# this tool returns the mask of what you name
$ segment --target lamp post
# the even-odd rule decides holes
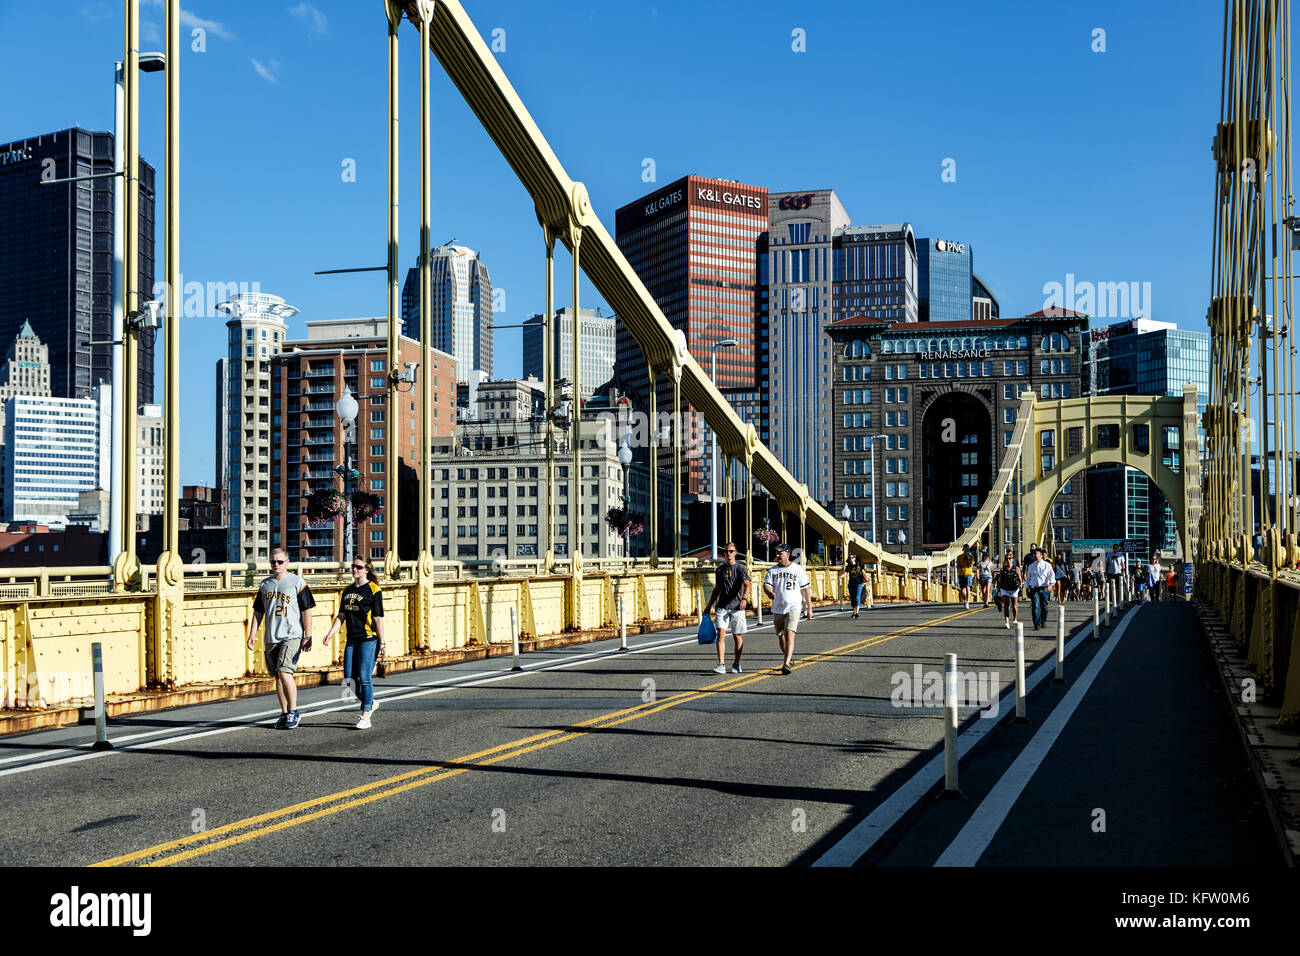
[[[110,462],[110,489],[108,553],[109,564],[113,565],[124,544],[124,518],[122,512],[124,457],[122,450],[125,432],[125,399],[123,382],[125,321],[125,182],[115,185],[114,192],[112,296],[111,353],[111,439],[113,452]],[[124,113],[124,64],[118,60],[114,64],[115,90],[114,138],[114,176],[122,176],[125,166]],[[157,72],[165,69],[165,55],[157,52],[139,53],[138,68],[140,72]]]
[[[623,501],[625,519],[630,519],[630,490],[628,486],[628,468],[632,460],[633,456],[630,446],[628,434],[625,432],[618,451],[617,457],[622,467],[623,487],[622,501]],[[624,549],[624,558],[628,559],[630,555],[630,520],[623,529]]]
[[[718,460],[716,430],[710,428],[712,439],[710,489],[711,529],[711,559],[715,563],[718,559],[717,522],[717,482]],[[716,386],[716,352],[717,348],[738,347],[740,343],[735,339],[723,339],[710,346],[711,372],[711,380]]]
[[[843,560],[847,563],[849,553],[848,546],[848,536],[849,528],[848,523],[852,512],[847,504],[842,508],[841,515],[843,520],[842,539]]]
[[[343,426],[343,438],[345,465],[336,467],[335,471],[343,478],[345,500],[344,561],[349,565],[354,558],[353,535],[353,516],[352,493],[355,481],[361,475],[353,466],[352,448],[355,442],[355,422],[359,409],[358,403],[352,395],[349,387],[345,385],[344,392],[335,405],[336,413]]]

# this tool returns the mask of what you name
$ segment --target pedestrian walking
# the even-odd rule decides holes
[[[1070,566],[1070,588],[1069,592],[1072,600],[1077,601],[1082,600],[1082,574],[1080,564],[1072,562]]]
[[[253,650],[256,634],[264,618],[266,622],[264,651],[267,670],[276,677],[276,690],[282,713],[274,729],[296,729],[301,721],[296,704],[296,669],[300,653],[311,649],[311,610],[316,602],[302,577],[288,572],[288,553],[282,548],[274,548],[270,554],[271,574],[261,582],[254,604],[246,643],[249,650]]]
[[[1005,626],[1009,629],[1012,622],[1018,621],[1018,599],[1022,582],[1022,578],[1012,553],[1008,551],[1004,556],[1003,565],[999,571],[996,580],[997,593],[999,598]]]
[[[1165,580],[1164,572],[1159,562],[1158,555],[1152,555],[1151,559],[1145,570],[1146,583],[1151,593],[1151,602],[1160,601],[1162,594],[1162,586]]]
[[[1054,572],[1055,584],[1057,591],[1057,599],[1058,603],[1064,603],[1069,585],[1069,575],[1066,567],[1064,554],[1057,554],[1054,564]]]
[[[990,603],[992,584],[996,567],[986,549],[978,566],[978,577],[983,607],[988,608]]]
[[[1119,545],[1117,542],[1110,553],[1106,556],[1105,565],[1105,573],[1107,581],[1115,584],[1118,600],[1125,562],[1119,549]]]
[[[729,542],[725,547],[725,558],[715,571],[715,585],[704,610],[707,616],[716,606],[717,652],[717,663],[712,672],[720,674],[726,673],[725,658],[725,641],[728,630],[734,635],[734,655],[731,673],[743,673],[741,658],[747,625],[745,613],[750,576],[745,565],[738,561],[736,544]]]
[[[1167,569],[1165,578],[1166,588],[1166,599],[1170,601],[1177,601],[1177,584],[1178,576],[1173,564]]]
[[[858,618],[862,595],[866,580],[865,568],[858,560],[855,554],[850,553],[843,572],[845,576],[852,605],[852,618]]]
[[[812,620],[811,581],[801,564],[791,564],[789,545],[780,544],[776,553],[777,563],[766,572],[763,588],[771,601],[771,612],[783,656],[782,674],[790,674],[794,648],[794,640],[802,610],[805,603],[808,620]]]
[[[1026,569],[1024,583],[1031,601],[1032,621],[1035,630],[1042,629],[1045,625],[1051,591],[1056,579],[1053,565],[1047,561],[1044,552],[1036,546],[1031,553],[1035,559]]]
[[[956,559],[956,567],[959,589],[959,597],[964,603],[966,610],[970,607],[971,590],[973,585],[973,577],[974,559],[969,545],[963,545],[962,552]]]
[[[375,706],[372,677],[377,658],[385,657],[386,651],[383,630],[384,614],[381,589],[370,559],[358,557],[353,560],[351,567],[354,583],[345,590],[340,598],[339,609],[329,630],[323,638],[323,643],[328,646],[332,637],[341,627],[345,627],[344,678],[360,701],[361,712],[356,724],[356,729],[370,729],[371,717]]]

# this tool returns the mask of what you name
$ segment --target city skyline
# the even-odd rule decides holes
[[[954,236],[980,249],[980,274],[999,298],[1003,315],[1023,315],[1043,307],[1048,283],[1090,291],[1103,282],[1151,282],[1152,317],[1203,330],[1208,261],[1168,237],[1199,232],[1205,216],[1193,198],[1211,181],[1205,117],[1218,109],[1218,10],[1198,2],[1176,20],[1110,3],[1084,12],[1024,7],[997,23],[996,42],[973,43],[970,36],[988,36],[985,13],[948,3],[926,11],[763,6],[738,19],[723,4],[690,13],[682,4],[547,13],[519,3],[469,11],[485,37],[503,31],[499,61],[571,174],[584,182],[607,229],[617,206],[686,174],[735,178],[776,190],[834,188],[861,223],[910,221],[921,235]],[[317,23],[291,16],[287,7],[196,3],[192,14],[207,24],[204,51],[191,51],[182,63],[182,272],[187,283],[249,283],[301,305],[299,321],[383,314],[383,282],[373,275],[315,277],[313,271],[382,263],[386,179],[382,116],[385,45],[376,12],[328,5]],[[437,136],[433,158],[434,236],[458,236],[490,261],[503,325],[542,309],[543,247],[531,203],[435,61],[431,66]],[[37,96],[1,93],[4,141],[74,126],[106,131],[112,124],[112,60],[121,56],[120,9],[92,1],[71,20],[57,49],[37,43],[14,50],[14,69],[49,76]],[[208,362],[224,353],[224,316],[207,314],[182,319],[185,420],[214,421]],[[418,252],[417,61],[408,42],[402,56],[401,263],[409,264]],[[867,55],[881,91],[870,127],[849,124],[835,102],[808,100],[769,78],[816,71],[828,88],[861,82]],[[565,115],[572,95],[551,77],[550,58],[555,47],[579,49],[606,81],[590,89],[586,118]],[[684,88],[719,94],[738,77],[773,88],[763,97],[732,97],[725,124],[695,111],[663,109]],[[182,482],[207,481],[216,465],[208,429],[187,429],[182,439]],[[147,79],[142,88],[142,155],[161,156],[161,83]],[[803,137],[788,134],[791,114],[834,133],[834,148],[809,156]],[[521,335],[510,329],[496,343],[498,375],[518,374]],[[0,10],[0,22],[11,35],[39,35],[39,16],[28,8]],[[241,136],[309,147],[245,152],[231,148],[233,116]],[[931,41],[906,56],[878,37],[919,31]],[[158,46],[159,8],[146,3],[142,45]],[[557,307],[568,304],[568,256],[556,255]],[[1168,103],[1154,101],[1168,71],[1180,76],[1180,96]],[[916,119],[911,93],[929,87],[927,122]],[[584,278],[580,306],[605,305]],[[646,30],[675,37],[675,43],[640,44]],[[1006,84],[1015,82],[1022,95],[1007,101]],[[1095,51],[1097,28],[1107,31],[1103,50]],[[600,149],[589,148],[599,119]]]

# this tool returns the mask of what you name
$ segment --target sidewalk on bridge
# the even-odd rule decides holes
[[[860,861],[868,864],[930,866],[952,848],[946,861],[959,865],[1064,866],[1273,866],[1294,860],[1296,831],[1294,809],[1300,766],[1278,767],[1296,754],[1297,737],[1259,731],[1268,720],[1265,710],[1251,705],[1232,708],[1237,697],[1227,694],[1196,609],[1185,603],[1156,605],[1143,603],[1039,764],[1016,763],[1091,661],[1116,639],[1112,630],[1098,643],[1087,642],[1066,660],[1066,684],[1045,683],[1028,697],[1028,726],[1004,721],[962,762],[960,784],[967,801],[922,801],[920,817],[895,842]],[[1272,770],[1263,788],[1250,763],[1263,759],[1264,750]],[[1011,801],[1004,820],[990,811]]]
[[[1231,638],[1224,623],[1207,603],[1196,601],[1204,633],[1216,661],[1226,694],[1233,703],[1238,731],[1249,758],[1257,784],[1264,791],[1271,822],[1283,848],[1287,863],[1294,867],[1300,857],[1300,734],[1278,730],[1277,725],[1282,708],[1263,703],[1255,693],[1246,693],[1244,689],[1257,683],[1256,673],[1247,665],[1245,650]]]

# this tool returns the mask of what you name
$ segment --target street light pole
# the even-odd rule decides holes
[[[352,447],[355,440],[355,422],[359,409],[358,403],[352,395],[349,387],[345,385],[344,393],[336,403],[336,412],[343,426],[343,440],[345,465],[343,469],[337,469],[343,478],[345,501],[344,562],[350,565],[355,555],[353,538],[354,532],[352,494],[356,473],[353,466]]]
[[[712,445],[711,458],[710,489],[711,535],[711,543],[710,552],[712,561],[716,562],[718,558],[717,519],[717,486],[718,456],[716,430],[711,428]],[[721,347],[737,347],[740,343],[734,339],[723,339],[710,346],[711,371],[710,380],[716,385],[716,350]]]

